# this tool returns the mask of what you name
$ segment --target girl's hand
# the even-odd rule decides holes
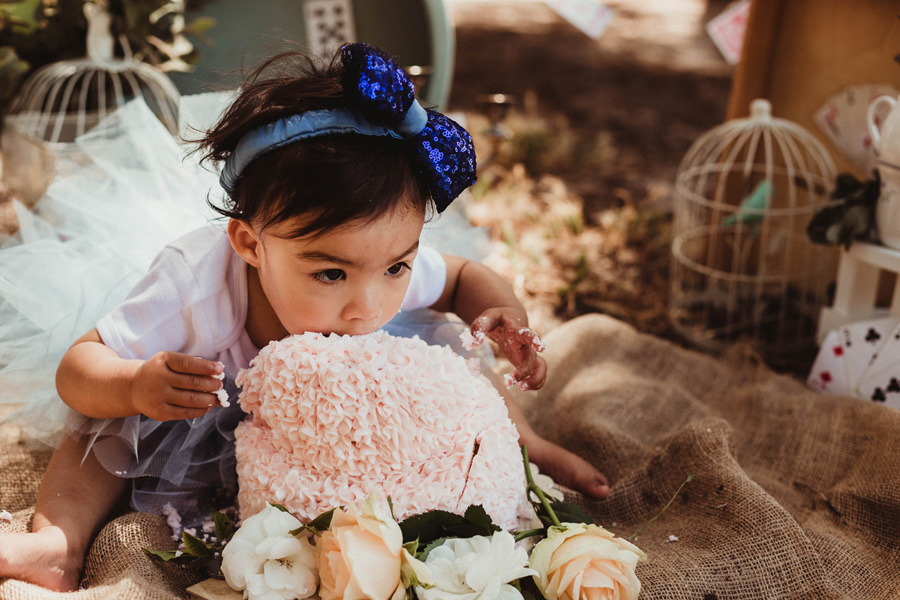
[[[218,399],[214,393],[222,387],[221,374],[223,369],[219,363],[179,353],[163,351],[156,354],[139,367],[131,382],[131,393],[132,405],[136,411],[152,419],[163,421],[194,418],[205,415],[211,407],[218,404]]]
[[[540,389],[545,382],[547,371],[546,361],[537,353],[544,351],[545,345],[538,335],[528,327],[520,312],[511,308],[493,308],[485,311],[473,321],[470,331],[477,340],[485,335],[496,342],[503,353],[516,369],[505,377],[508,385],[518,384],[523,391]]]

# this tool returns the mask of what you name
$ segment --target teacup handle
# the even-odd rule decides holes
[[[875,112],[879,104],[885,102],[891,105],[891,110],[895,109],[897,105],[897,99],[887,95],[883,95],[876,98],[869,106],[867,112],[867,123],[872,142],[872,147],[876,149],[881,146],[881,134],[875,122]]]

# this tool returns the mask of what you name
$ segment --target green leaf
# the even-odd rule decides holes
[[[42,15],[42,0],[26,0],[14,2],[3,2],[0,11],[0,24],[9,24],[14,31],[21,34],[30,35],[36,32],[40,27]]]
[[[499,527],[493,523],[490,517],[481,505],[471,505],[466,511],[464,515],[465,520],[482,529],[486,535],[490,535],[496,531],[500,531],[500,527]]]
[[[555,502],[550,505],[562,523],[578,523],[593,524],[593,520],[589,514],[581,507],[573,503],[567,502]]]
[[[212,558],[212,554],[208,557],[199,557],[191,555],[185,552],[178,553],[174,551],[152,550],[154,549],[143,548],[143,551],[153,559],[162,562],[194,567],[197,566],[205,566]]]
[[[439,510],[434,510],[412,516],[400,522],[399,525],[403,534],[404,543],[418,539],[420,543],[428,544],[435,540],[446,535],[448,528],[452,527],[451,523],[460,526],[465,524],[465,519],[459,515]]]
[[[466,538],[481,535],[489,536],[500,528],[491,522],[490,518],[480,505],[470,506],[463,516],[441,510],[435,510],[412,516],[403,521],[399,524],[403,535],[404,543],[418,539],[420,544],[429,544],[435,540],[445,537],[455,537]]]
[[[176,559],[184,554],[178,554],[174,551],[156,550],[144,548],[144,552],[150,556],[159,560],[167,562]]]
[[[415,557],[418,549],[418,540],[414,540],[403,544],[402,548],[406,549],[409,554]]]
[[[215,531],[218,542],[224,544],[234,533],[234,525],[228,516],[221,512],[217,511],[213,514],[213,519],[215,526]]]
[[[308,527],[313,529],[318,532],[327,530],[330,526],[336,508],[333,508],[328,511],[319,515],[308,524]]]
[[[270,502],[269,504],[274,507],[283,512],[285,512],[289,513],[290,511],[284,506],[280,504],[276,503],[272,503]]]
[[[185,553],[198,558],[203,558],[212,557],[214,553],[213,549],[205,542],[187,532],[182,532],[182,538],[185,545]]]
[[[416,558],[424,562],[427,557],[431,551],[440,546],[449,539],[453,539],[450,537],[441,537],[429,543],[421,552],[416,555]]]

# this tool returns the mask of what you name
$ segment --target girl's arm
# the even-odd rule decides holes
[[[161,352],[146,360],[124,359],[104,344],[97,330],[93,329],[75,342],[64,355],[56,374],[57,391],[67,405],[86,416],[94,418],[116,418],[143,414],[158,421],[201,417],[217,402],[213,393],[221,387],[221,382],[214,377],[222,371],[218,363],[174,352]]]
[[[501,350],[515,367],[512,377],[514,381],[519,383],[521,389],[540,389],[546,377],[546,363],[537,353],[543,349],[543,343],[534,331],[529,328],[527,313],[509,285],[494,271],[480,263],[449,255],[443,255],[447,266],[447,279],[443,294],[431,308],[445,312],[452,312],[472,325],[472,334],[483,333],[498,343]]]

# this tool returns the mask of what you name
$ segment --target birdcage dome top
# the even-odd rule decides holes
[[[761,98],[751,101],[749,117],[730,120],[708,131],[696,140],[685,155],[679,167],[676,183],[679,193],[687,194],[692,200],[702,203],[712,202],[708,194],[698,194],[698,188],[711,173],[738,172],[749,178],[755,175],[771,180],[780,174],[800,187],[817,193],[802,196],[813,205],[824,201],[833,185],[836,173],[834,162],[828,152],[818,139],[801,126],[789,120],[773,116],[771,102]],[[797,208],[800,197],[792,194],[791,201],[778,207],[769,206],[768,211],[788,211]]]
[[[90,129],[129,100],[142,98],[154,113],[172,133],[177,133],[180,94],[169,78],[158,68],[135,59],[124,36],[120,36],[118,40],[123,56],[117,57],[115,51],[116,41],[110,30],[111,19],[106,0],[86,1],[83,9],[88,24],[86,40],[87,57],[55,62],[37,69],[26,81],[10,107],[9,121],[27,134],[45,142],[70,142]]]

